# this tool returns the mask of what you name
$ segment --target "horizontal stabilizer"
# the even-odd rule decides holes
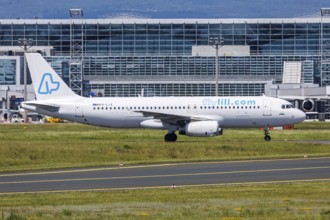
[[[51,112],[58,112],[58,111],[60,107],[58,105],[52,104],[42,104],[30,102],[25,102],[21,104],[24,109],[28,109],[33,111],[34,110],[37,108],[45,110]]]

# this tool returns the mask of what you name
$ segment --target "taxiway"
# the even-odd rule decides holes
[[[264,183],[274,183],[304,181],[326,181],[330,180],[330,158],[305,158],[301,159],[262,160],[250,161],[210,162],[175,164],[169,164],[138,166],[103,167],[99,168],[39,171],[24,173],[4,173],[0,174],[0,194],[50,192],[84,191],[131,189],[162,187],[170,187],[174,186],[178,187],[189,186],[214,185],[249,184]]]

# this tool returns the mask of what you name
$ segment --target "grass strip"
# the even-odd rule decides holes
[[[163,139],[165,131],[138,129],[112,129],[70,123],[68,124],[14,125],[0,124],[0,172],[26,170],[62,168],[100,166],[117,165],[121,163],[126,164],[149,164],[156,163],[229,160],[272,158],[288,158],[310,156],[330,156],[329,148],[330,144],[317,142],[319,140],[330,140],[330,123],[316,123],[302,123],[292,130],[277,130],[271,131],[272,141],[266,143],[263,139],[263,131],[256,129],[226,129],[223,136],[203,138],[180,136],[178,141],[174,143],[166,143]]]
[[[268,184],[250,185],[200,187],[182,188],[178,187],[174,189],[170,187],[161,189],[127,190],[92,192],[80,192],[13,195],[0,195],[0,211],[3,219],[8,219],[13,215],[21,219],[137,219],[207,219],[298,219],[330,219],[330,182],[302,182],[300,183]]]

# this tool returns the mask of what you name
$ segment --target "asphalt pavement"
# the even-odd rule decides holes
[[[330,181],[330,158],[302,158],[300,159],[264,160],[244,161],[214,162],[150,165],[140,166],[125,166],[76,169],[39,171],[20,173],[0,173],[0,194],[23,193],[46,192],[87,191],[149,188],[162,187],[170,187],[174,186],[179,187],[210,185],[256,184],[259,183],[275,183],[305,181]]]

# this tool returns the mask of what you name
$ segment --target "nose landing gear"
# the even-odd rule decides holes
[[[271,139],[270,133],[269,130],[270,130],[269,126],[265,128],[264,131],[264,140],[266,141],[270,141]]]

